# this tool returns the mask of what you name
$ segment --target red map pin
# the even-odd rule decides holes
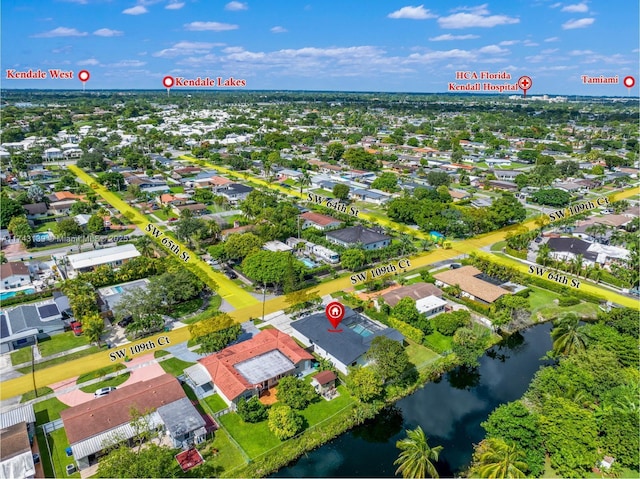
[[[166,88],[167,88],[167,93],[169,94],[170,89],[173,85],[174,87],[175,82],[174,78],[171,76],[165,76],[162,81],[163,86]]]
[[[528,76],[521,76],[518,80],[517,84],[519,88],[523,90],[524,94],[525,99],[526,98],[526,94],[528,89],[530,89],[532,85],[532,81],[530,77]]]
[[[78,74],[78,79],[82,82],[83,86],[83,92],[85,88],[85,84],[90,78],[90,73],[86,70],[81,70]]]
[[[632,76],[628,76],[623,79],[623,84],[628,88],[632,88],[635,84],[635,78]]]
[[[334,329],[328,329],[329,332],[342,332],[342,329],[336,329],[344,317],[345,313],[345,307],[341,303],[337,302],[331,302],[326,306],[325,311],[327,318],[332,325]]]

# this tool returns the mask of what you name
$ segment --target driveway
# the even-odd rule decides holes
[[[187,343],[183,342],[175,346],[165,348],[165,350],[169,352],[179,359],[184,361],[191,362],[195,362],[205,356],[201,355],[189,350],[187,347]]]

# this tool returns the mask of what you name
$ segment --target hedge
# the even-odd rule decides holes
[[[424,338],[424,333],[420,330],[403,321],[397,319],[389,316],[388,320],[389,326],[397,330],[406,337],[411,339],[415,341],[421,345]]]
[[[17,295],[7,299],[0,301],[0,307],[8,307],[17,304],[19,304],[53,296],[54,289],[53,291],[52,289],[43,291],[30,294]]]
[[[443,296],[453,301],[464,304],[470,309],[480,314],[485,315],[489,315],[491,311],[490,307],[475,301],[463,297],[459,298],[453,296],[443,292]]]
[[[603,299],[592,294],[583,292],[576,288],[570,288],[554,281],[545,280],[541,278],[533,276],[529,276],[527,283],[567,296],[573,296],[588,302],[599,304]]]

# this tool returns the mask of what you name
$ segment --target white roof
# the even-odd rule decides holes
[[[292,248],[284,243],[277,241],[273,240],[275,241],[270,241],[266,242],[263,246],[263,249],[274,252],[285,251],[290,251],[293,249]]]
[[[31,450],[27,451],[12,457],[4,461],[0,462],[0,477],[7,478],[15,478],[34,477],[35,473],[35,468]]]
[[[0,413],[0,429],[4,429],[22,422],[29,423],[36,423],[36,418],[32,404],[28,404]]]
[[[422,313],[432,310],[435,308],[443,306],[448,303],[437,296],[431,295],[424,298],[422,298],[416,301],[416,307],[419,312]]]
[[[130,244],[92,251],[68,256],[69,264],[75,269],[81,269],[128,259],[140,256],[140,254],[137,250],[134,245]]]
[[[207,383],[212,382],[212,379],[205,367],[198,363],[194,365],[184,369],[184,374],[190,378],[196,386],[200,386]]]

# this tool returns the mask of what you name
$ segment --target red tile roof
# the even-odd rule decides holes
[[[317,213],[309,211],[302,214],[299,216],[306,220],[312,222],[321,226],[326,226],[335,223],[340,223],[340,221],[330,216]]]
[[[251,339],[226,348],[219,352],[198,360],[207,370],[215,385],[228,399],[232,401],[246,391],[254,388],[255,385],[251,384],[236,370],[235,365],[275,350],[279,351],[295,364],[305,360],[312,360],[313,356],[297,345],[291,337],[276,329],[268,329],[260,332]]]
[[[142,413],[174,402],[187,396],[176,378],[169,374],[166,374],[119,389],[107,395],[65,410],[60,413],[70,445],[107,431],[131,421],[130,412],[131,408],[135,408]]]
[[[336,379],[337,379],[337,377],[335,373],[331,371],[322,371],[314,376],[313,379],[315,379],[318,384],[323,385],[324,385]]]

